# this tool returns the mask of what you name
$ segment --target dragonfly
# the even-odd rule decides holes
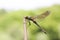
[[[38,18],[42,19],[46,18],[50,13],[50,11],[46,11],[44,12],[40,15],[34,16],[35,17],[26,16],[25,19],[29,20],[27,21],[32,21],[33,23],[37,25],[37,26],[42,32],[47,33],[45,29],[40,26],[35,20],[36,19],[40,19]],[[30,25],[30,22],[29,23]]]

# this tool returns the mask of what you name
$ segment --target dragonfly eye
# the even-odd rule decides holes
[[[25,19],[28,19],[28,16],[26,16]]]

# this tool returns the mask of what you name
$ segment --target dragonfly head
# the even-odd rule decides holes
[[[25,19],[31,19],[31,17],[30,16],[26,16]]]
[[[26,16],[25,19],[28,19],[28,16]]]
[[[25,19],[27,19],[29,23],[29,25],[31,25],[30,20],[31,17],[30,16],[26,16]]]

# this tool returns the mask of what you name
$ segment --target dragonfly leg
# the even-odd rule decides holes
[[[30,27],[31,23],[29,20],[29,25]]]

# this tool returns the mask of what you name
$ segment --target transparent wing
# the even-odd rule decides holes
[[[40,15],[34,16],[36,17],[31,17],[32,19],[36,19],[36,18],[40,19],[44,19],[46,17],[50,14],[50,11],[47,11],[45,12]]]

